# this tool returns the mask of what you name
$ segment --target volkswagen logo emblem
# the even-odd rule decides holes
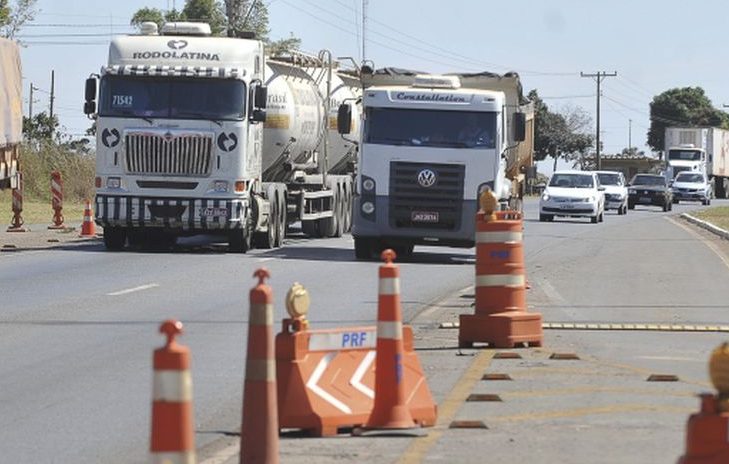
[[[436,173],[430,169],[422,169],[418,174],[417,179],[419,185],[423,187],[428,188],[432,186],[436,183],[437,177]]]

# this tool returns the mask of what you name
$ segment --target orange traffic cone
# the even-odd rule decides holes
[[[190,371],[190,348],[176,344],[175,337],[182,333],[183,326],[179,321],[167,320],[158,329],[167,336],[167,345],[154,351],[154,370],[151,445],[152,463],[194,464],[195,454],[192,401],[192,381]]]
[[[361,434],[392,434],[423,435],[422,430],[416,424],[407,405],[403,371],[403,359],[404,353],[402,320],[400,300],[399,267],[393,264],[396,254],[392,249],[386,249],[381,255],[385,264],[379,267],[378,317],[377,322],[377,340],[376,345],[374,403],[372,412]]]
[[[81,229],[81,236],[94,236],[96,232],[95,231],[95,225],[93,216],[93,212],[91,207],[91,203],[87,198],[85,201],[85,205],[83,221]]]
[[[242,418],[240,464],[277,464],[279,460],[278,450],[279,442],[276,373],[273,328],[273,297],[271,288],[264,281],[271,276],[266,269],[260,268],[253,275],[259,279],[258,285],[250,291],[250,306],[245,379]]]

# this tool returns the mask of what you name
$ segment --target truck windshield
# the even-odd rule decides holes
[[[241,120],[245,116],[246,98],[245,84],[239,80],[206,78],[200,79],[106,75],[101,82],[99,115],[104,116],[113,116],[147,118],[210,119],[214,120]]]
[[[365,132],[365,142],[374,144],[416,146],[474,148],[496,148],[496,117],[497,113],[415,109],[369,108],[366,115]]]
[[[698,161],[702,160],[701,159],[701,151],[695,150],[669,150],[668,157],[669,160]]]

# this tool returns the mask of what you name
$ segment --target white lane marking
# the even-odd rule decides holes
[[[240,444],[241,443],[237,442],[233,444],[216,453],[215,455],[205,460],[200,462],[199,464],[223,464],[231,458],[240,455]]]
[[[270,261],[274,259],[273,257],[266,257],[258,259],[258,262],[265,262]]]
[[[118,296],[145,290],[158,287],[161,285],[154,283],[151,284],[147,284],[115,292],[107,293],[108,296]]]
[[[374,391],[367,386],[361,383],[362,380],[375,359],[376,355],[376,351],[369,351],[358,367],[351,379],[350,384],[356,389],[368,397],[374,400]]]
[[[547,296],[553,302],[558,304],[562,304],[566,302],[562,296],[559,293],[548,281],[544,280],[544,281],[539,282],[539,285]]]
[[[668,221],[681,228],[703,243],[717,255],[723,263],[723,264],[729,268],[729,259],[722,253],[718,247],[709,240],[708,240],[689,227],[669,217],[663,217]]]
[[[309,379],[306,384],[306,387],[316,394],[321,398],[333,406],[346,414],[352,414],[352,410],[345,404],[320,387],[317,383],[320,379],[333,359],[337,354],[337,352],[333,352],[327,354],[322,358]]]

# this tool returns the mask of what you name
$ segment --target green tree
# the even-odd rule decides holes
[[[269,25],[268,9],[262,0],[225,0],[225,13],[227,18],[228,24],[227,32],[229,37],[234,37],[238,32],[247,31],[253,32],[258,39],[268,41]]]
[[[32,118],[23,117],[23,134],[28,141],[53,140],[55,134],[59,126],[59,122],[56,115],[50,116],[45,112],[36,113]]]
[[[591,124],[591,120],[588,114],[581,108],[577,107],[564,109],[560,112],[552,112],[538,94],[537,90],[531,90],[528,95],[528,99],[534,103],[535,111],[535,141],[534,154],[535,160],[543,160],[549,156],[553,158],[555,167],[559,158],[579,162],[587,151],[594,143],[593,136],[587,133]]]
[[[222,35],[227,26],[227,19],[222,4],[216,0],[187,0],[181,14],[189,21],[200,22],[204,22],[210,24],[212,35]]]
[[[650,118],[651,122],[648,134],[648,144],[656,151],[663,151],[665,143],[665,128],[673,126],[707,126],[729,128],[729,116],[714,107],[711,101],[705,94],[704,90],[700,87],[686,87],[670,89],[654,97],[650,105]]]
[[[37,13],[36,4],[37,0],[16,0],[15,5],[10,7],[8,0],[0,0],[0,36],[12,39],[16,37],[18,33],[25,24],[32,21]]]
[[[165,12],[156,8],[149,8],[145,7],[137,10],[130,21],[130,24],[139,28],[143,22],[153,22],[157,24],[160,29],[165,22],[182,21],[186,19],[184,13],[176,10],[172,10]]]

